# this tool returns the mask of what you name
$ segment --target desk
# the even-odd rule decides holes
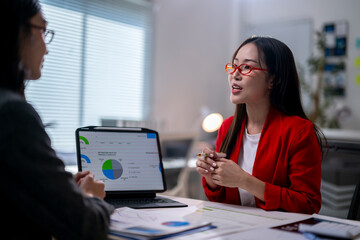
[[[274,211],[265,211],[261,209],[225,204],[211,202],[186,198],[182,198],[171,196],[161,195],[187,204],[189,206],[185,208],[143,209],[143,210],[158,212],[184,217],[187,219],[199,219],[210,222],[217,227],[217,228],[189,235],[179,236],[172,238],[177,240],[184,239],[190,239],[195,240],[202,239],[207,240],[211,239],[220,240],[238,240],[245,239],[249,240],[256,239],[305,239],[301,234],[275,229],[271,227],[279,226],[307,219],[312,217],[357,225],[360,225],[360,221],[355,221],[331,217],[316,214],[310,215],[284,212]]]

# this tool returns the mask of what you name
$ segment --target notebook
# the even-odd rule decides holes
[[[166,191],[166,185],[158,133],[154,130],[143,128],[130,128],[108,127],[89,126],[76,129],[77,164],[79,172],[88,170],[93,173],[96,180],[100,180],[104,182],[106,195],[105,200],[116,207],[147,208],[176,207],[186,207],[187,205],[162,196],[156,196],[156,193],[160,193]]]

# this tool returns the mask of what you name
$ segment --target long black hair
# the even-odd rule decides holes
[[[29,20],[41,10],[38,0],[1,0],[2,9],[8,14],[1,14],[3,34],[2,38],[5,41],[1,45],[0,57],[1,61],[0,68],[0,88],[5,88],[24,96],[25,81],[24,70],[21,65],[20,52],[21,42],[30,32]]]
[[[250,37],[241,44],[235,52],[232,58],[232,62],[233,62],[239,50],[245,45],[252,42],[257,47],[260,57],[266,65],[270,76],[273,76],[273,85],[270,91],[270,102],[273,107],[284,114],[290,116],[297,116],[309,120],[304,111],[302,106],[301,97],[300,83],[293,55],[291,51],[286,44],[276,39],[268,37]],[[237,104],[236,107],[233,121],[225,138],[220,147],[220,152],[225,152],[229,157],[233,148],[236,143],[236,139],[246,115],[246,104]],[[319,128],[314,123],[314,128],[323,156],[323,141],[326,142],[326,138]]]

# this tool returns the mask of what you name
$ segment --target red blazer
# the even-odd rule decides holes
[[[268,115],[262,130],[254,163],[252,175],[265,182],[265,201],[261,201],[255,197],[256,206],[266,210],[279,210],[310,214],[319,212],[321,205],[321,195],[320,191],[321,175],[321,150],[315,133],[313,124],[309,121],[296,116],[286,116],[275,109],[271,108]],[[240,204],[238,188],[232,188],[220,186],[213,190],[209,189],[205,179],[203,177],[203,186],[207,197],[211,201],[233,204]],[[220,146],[225,137],[232,122],[233,116],[224,121],[219,130],[216,145],[216,150],[219,151]],[[242,138],[245,127],[245,121],[244,121],[233,150],[229,158],[237,163],[242,142]]]

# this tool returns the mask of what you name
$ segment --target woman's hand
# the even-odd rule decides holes
[[[83,172],[79,172],[74,175],[74,179],[79,186],[80,184],[80,180],[86,176],[86,175],[90,174],[90,171],[85,171]]]
[[[231,160],[223,158],[219,158],[216,162],[217,167],[211,173],[211,182],[216,185],[228,187],[236,187],[241,188],[249,192],[262,201],[264,201],[265,183],[248,173],[243,170],[238,164]]]
[[[246,181],[251,175],[246,172],[237,164],[233,161],[228,159],[222,158],[221,158],[217,160],[217,168],[211,173],[212,181],[216,184],[221,186],[230,187],[237,187],[244,188]]]
[[[211,177],[211,172],[214,171],[215,167],[217,166],[215,161],[216,157],[217,159],[216,152],[209,149],[210,148],[205,148],[203,151],[203,153],[207,156],[199,156],[196,163],[197,168],[196,169],[198,173],[205,177]]]
[[[88,174],[79,180],[79,185],[82,190],[84,194],[84,195],[92,197],[94,196],[104,199],[106,194],[104,189],[105,187],[104,183],[102,181],[96,180],[95,181],[94,176],[92,173],[88,173]]]
[[[198,173],[202,175],[205,179],[207,183],[210,188],[214,189],[218,186],[212,182],[212,174],[217,167],[217,165],[216,161],[219,159],[217,154],[215,151],[211,150],[208,148],[204,148],[203,151],[204,156],[199,156],[196,163],[196,169]]]

